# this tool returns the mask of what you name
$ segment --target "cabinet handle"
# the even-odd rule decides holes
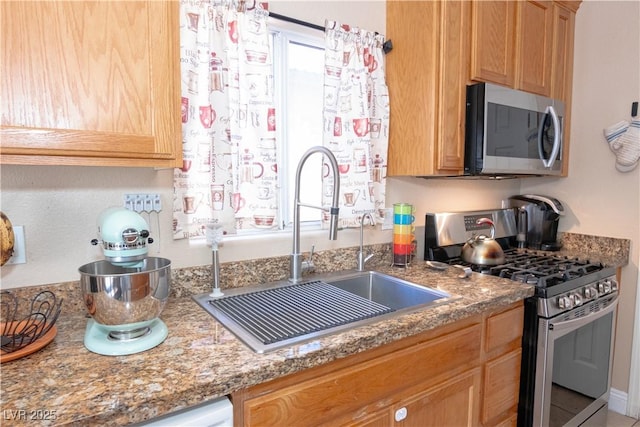
[[[395,417],[394,417],[396,422],[399,422],[403,420],[407,417],[407,408],[405,407],[403,407],[395,411]]]

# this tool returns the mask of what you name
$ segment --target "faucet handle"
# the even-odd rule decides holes
[[[364,271],[365,265],[375,254],[373,253],[370,254],[365,256],[365,254],[361,249],[359,252],[358,250],[357,263],[357,271]]]

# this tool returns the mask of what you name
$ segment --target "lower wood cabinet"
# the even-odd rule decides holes
[[[476,368],[455,377],[438,385],[405,397],[397,404],[360,422],[347,423],[348,425],[361,427],[394,426],[469,426],[477,424],[481,375],[480,369]]]
[[[518,331],[512,324],[501,326],[504,321],[521,319],[523,315],[522,303],[518,303],[494,312],[476,316],[368,351],[236,392],[232,396],[234,407],[234,422],[237,426],[312,425],[341,426],[440,426],[511,425],[516,416],[519,381],[522,327]]]
[[[521,361],[521,348],[489,361],[486,362],[484,372],[484,397],[482,407],[482,421],[484,425],[493,425],[497,424],[504,419],[509,417],[518,404],[519,384],[519,380]]]

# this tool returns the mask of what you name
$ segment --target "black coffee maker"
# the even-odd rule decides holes
[[[557,241],[557,231],[560,216],[564,215],[564,209],[559,200],[551,197],[539,195],[517,195],[509,198],[510,207],[514,208],[516,216],[516,221],[518,233],[516,237],[516,242],[518,247],[549,251],[556,251],[560,249],[562,245]]]

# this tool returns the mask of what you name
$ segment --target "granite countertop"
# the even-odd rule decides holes
[[[82,312],[70,313],[57,321],[58,334],[53,342],[44,349],[30,356],[2,365],[2,402],[3,420],[12,419],[13,425],[20,425],[21,419],[10,415],[25,411],[27,417],[40,411],[54,414],[55,420],[41,421],[43,425],[65,424],[88,425],[121,425],[151,418],[205,401],[247,387],[385,344],[491,309],[508,305],[533,294],[533,288],[510,280],[475,274],[469,279],[458,279],[459,270],[453,267],[443,271],[429,270],[421,263],[409,268],[384,267],[376,269],[448,292],[461,297],[452,303],[386,320],[289,348],[262,355],[255,353],[238,340],[188,297],[170,298],[161,316],[169,329],[169,336],[162,344],[145,352],[132,355],[112,357],[94,354],[85,349],[83,341],[87,320]],[[25,418],[23,424],[34,423]]]
[[[457,278],[461,270],[451,267],[443,271],[428,269],[423,262],[417,262],[407,269],[377,264],[376,270],[445,291],[459,297],[452,302],[368,325],[263,355],[254,353],[195,303],[190,296],[207,291],[211,280],[206,275],[207,267],[172,271],[172,293],[161,317],[169,329],[169,337],[159,346],[139,354],[111,357],[91,353],[83,345],[87,317],[78,293],[77,282],[57,285],[57,290],[65,296],[64,310],[57,322],[58,333],[54,341],[43,349],[27,357],[3,364],[0,403],[3,420],[14,425],[122,425],[152,418],[197,404],[257,384],[367,350],[480,313],[509,305],[533,294],[533,287],[509,280],[475,273],[468,279]],[[282,276],[287,257],[269,263],[261,262],[263,269],[258,276],[237,274],[241,267],[253,272],[251,266],[223,265],[223,276],[228,277],[229,287],[247,285],[232,280],[231,276],[259,283],[272,274]],[[589,256],[592,260],[604,262],[608,253],[607,264],[618,267],[628,263],[628,243],[624,243],[622,251],[612,250],[607,245],[594,247],[592,253],[576,252],[570,243],[561,255],[569,256]],[[345,259],[356,260],[350,252],[346,258],[343,253],[333,259],[334,270],[340,270]],[[576,247],[589,248],[581,241],[575,241]],[[323,257],[321,253],[317,258],[322,265]]]

